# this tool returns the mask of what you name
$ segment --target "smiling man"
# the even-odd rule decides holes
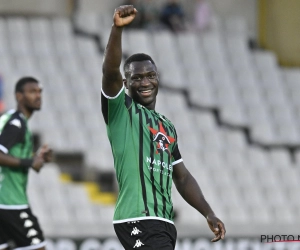
[[[125,77],[123,81],[120,69],[122,54],[121,44],[123,27],[129,24],[134,20],[137,10],[131,5],[121,6],[115,10],[112,29],[105,53],[103,68],[102,91],[102,111],[107,127],[107,133],[111,144],[117,178],[119,186],[119,193],[113,220],[115,231],[120,241],[125,249],[132,249],[139,248],[143,249],[170,250],[175,248],[177,234],[173,220],[174,214],[171,196],[172,182],[174,182],[178,191],[187,202],[205,216],[210,228],[216,236],[212,241],[217,241],[225,237],[225,228],[223,222],[217,218],[204,197],[198,184],[186,168],[180,154],[177,135],[174,125],[164,116],[155,111],[156,97],[158,93],[159,77],[155,63],[150,56],[142,53],[132,55],[124,62],[124,71]],[[128,96],[124,91],[128,88]]]

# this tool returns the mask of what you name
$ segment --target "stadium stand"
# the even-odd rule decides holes
[[[244,22],[236,27],[236,23],[229,20],[225,23],[225,32],[217,29],[200,35],[190,32],[175,35],[165,31],[150,34],[142,30],[136,31],[126,30],[124,42],[125,53],[143,52],[151,54],[160,69],[162,87],[158,96],[157,110],[174,122],[179,136],[180,148],[186,165],[198,180],[208,200],[227,226],[229,235],[255,235],[255,228],[267,229],[269,233],[276,232],[276,228],[287,227],[295,230],[299,227],[295,222],[300,221],[299,177],[300,153],[297,148],[300,144],[300,111],[299,106],[300,70],[279,68],[274,53],[259,50],[253,51],[248,48]],[[77,15],[73,28],[71,20],[64,18],[35,18],[13,17],[0,18],[0,62],[4,85],[6,107],[14,107],[13,84],[22,75],[33,75],[40,79],[44,86],[44,97],[43,114],[36,114],[30,123],[34,131],[42,136],[42,141],[51,145],[57,152],[83,152],[85,156],[85,167],[89,169],[96,168],[100,171],[113,171],[113,162],[100,107],[101,73],[102,55],[109,31],[97,27],[109,27],[109,16]],[[54,163],[42,170],[38,179],[33,172],[29,185],[30,201],[48,236],[70,236],[113,235],[111,224],[113,207],[91,203],[84,184],[61,181],[59,166]],[[184,202],[174,189],[174,201],[177,214],[177,228],[188,235],[198,236],[200,228],[207,232],[204,219]]]

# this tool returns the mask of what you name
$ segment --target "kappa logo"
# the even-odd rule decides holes
[[[26,219],[30,217],[29,216],[26,212],[21,212],[20,215],[21,220],[22,219]]]
[[[37,244],[41,243],[41,240],[37,238],[33,238],[31,244],[32,245],[37,245]]]
[[[15,119],[11,121],[10,124],[15,126],[19,128],[21,128],[21,124],[20,120],[16,119]]]
[[[156,152],[158,155],[159,151],[165,152],[163,151],[166,151],[170,156],[171,154],[168,147],[169,147],[169,145],[175,142],[175,138],[168,136],[164,128],[163,127],[161,122],[159,122],[159,130],[156,130],[150,127],[149,128],[154,137],[153,140],[153,141],[157,142],[157,150]]]
[[[138,248],[142,246],[143,245],[145,245],[139,240],[140,239],[136,240],[136,242],[133,248]]]
[[[27,238],[30,238],[35,236],[39,233],[34,229],[30,229],[27,234]]]
[[[139,235],[137,234],[142,233],[142,231],[141,231],[136,227],[134,227],[131,233],[131,235]]]
[[[32,227],[33,226],[33,222],[32,221],[28,219],[28,220],[25,221],[24,226],[26,228]]]

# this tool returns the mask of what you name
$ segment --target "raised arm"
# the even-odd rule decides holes
[[[218,219],[209,205],[205,199],[203,194],[198,184],[194,178],[186,168],[183,162],[181,162],[174,166],[173,176],[173,180],[178,191],[188,204],[189,204],[201,213],[207,220],[209,226],[211,230],[215,234],[215,238],[211,240],[214,242],[224,238],[226,232],[225,227],[222,221]]]
[[[105,52],[104,57],[103,68],[102,89],[105,94],[110,97],[113,97],[117,95],[122,87],[123,86],[122,75],[120,71],[120,67],[122,58],[122,35],[123,27],[129,24],[134,20],[137,10],[131,5],[125,5],[117,8],[114,13],[113,22],[109,39]]]

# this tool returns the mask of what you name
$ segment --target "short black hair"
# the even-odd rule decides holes
[[[28,83],[33,83],[31,82],[38,83],[40,82],[36,79],[32,77],[26,76],[28,77],[23,77],[17,81],[16,85],[15,86],[15,93],[20,92],[22,93],[24,89],[23,87]]]
[[[135,54],[134,54],[129,57],[125,60],[123,69],[124,71],[125,76],[127,75],[129,71],[129,67],[130,63],[138,61],[147,61],[147,60],[151,61],[152,64],[156,66],[155,62],[154,61],[151,57],[151,56],[148,55],[143,53],[137,53]]]

